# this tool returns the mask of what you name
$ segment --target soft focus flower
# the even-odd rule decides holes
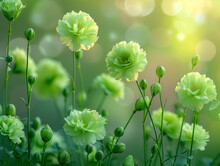
[[[2,0],[2,2],[0,2],[0,10],[8,20],[8,21],[12,21],[16,19],[19,15],[22,10],[25,6],[23,5],[21,0]]]
[[[194,136],[193,149],[194,150],[198,149],[202,151],[205,150],[205,145],[206,147],[208,140],[209,142],[209,134],[202,126],[196,125],[195,128]],[[183,142],[184,142],[186,147],[189,148],[190,148],[191,144],[193,129],[193,124],[189,125],[191,124],[185,123],[183,127],[182,135],[181,140]]]
[[[143,71],[147,63],[146,57],[146,53],[140,47],[138,43],[132,42],[126,43],[128,42],[122,41],[114,46],[111,52],[109,52],[106,58],[107,67],[110,72],[111,75],[117,79],[120,79],[125,78],[128,80],[137,80],[138,76],[138,72],[139,72]]]
[[[14,65],[12,69],[12,72],[16,74],[21,74],[25,76],[26,72],[26,66],[27,56],[26,51],[20,48],[17,48],[10,53],[13,56],[14,60]],[[35,75],[36,70],[36,66],[32,58],[29,55],[28,62],[28,75]]]
[[[203,105],[211,102],[216,99],[217,94],[215,85],[214,84],[213,80],[212,80],[204,75],[199,74],[201,73],[196,72],[192,72],[185,75],[184,75],[180,82],[178,82],[175,90],[177,93],[179,98],[179,102],[185,106],[190,108],[192,110],[200,111],[203,107]]]
[[[40,97],[44,98],[48,98],[50,97],[55,98],[59,96],[61,94],[63,89],[68,86],[69,81],[68,74],[67,72],[60,62],[50,59],[45,59],[41,61],[40,62],[37,67],[37,74],[38,76],[34,85],[36,94]]]
[[[35,131],[35,135],[33,139],[32,140],[33,144],[32,142],[32,148],[31,153],[41,153],[44,145],[44,143],[41,138],[41,130],[43,127],[36,129]],[[54,131],[53,136],[49,142],[47,142],[47,150],[51,150],[53,149],[53,145],[55,145],[60,148],[62,149],[67,147],[66,146],[66,145],[64,140],[60,133],[56,132],[55,133]]]
[[[178,138],[179,134],[180,134],[180,130],[181,126],[182,118],[180,118],[174,113],[166,110],[165,112],[164,110],[163,121],[163,130],[165,134],[167,134],[168,137],[173,139]],[[155,126],[161,129],[161,120],[162,110],[160,109],[153,111],[152,118],[155,124]]]
[[[77,13],[73,11],[68,13],[63,16],[62,20],[59,20],[57,28],[57,31],[60,36],[61,42],[65,45],[69,47],[72,51],[79,51],[80,49],[87,50],[91,48],[97,40],[99,38],[97,37],[98,31],[98,27],[92,18],[88,14],[81,11]]]
[[[8,116],[2,115],[4,116],[0,116],[0,132],[2,136],[8,136],[11,141],[15,144],[20,144],[21,142],[21,138],[25,137],[24,130],[23,132],[24,127],[23,123],[18,119],[13,116]]]
[[[65,119],[66,123],[64,125],[64,130],[67,135],[71,135],[75,144],[80,145],[94,144],[97,140],[102,140],[104,137],[106,133],[105,129],[106,119],[104,118],[100,115],[94,110],[84,109],[82,112],[80,111],[75,110],[71,111],[69,116],[66,118]]]
[[[109,75],[105,74],[100,74],[102,75],[97,76],[95,79],[93,83],[94,87],[98,88],[102,90],[103,90],[106,95],[110,95],[116,99],[123,98],[124,96],[124,85],[122,81],[118,80],[117,80]]]

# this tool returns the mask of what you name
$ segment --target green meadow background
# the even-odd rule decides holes
[[[58,21],[65,13],[73,10],[77,12],[81,10],[90,14],[94,19],[99,27],[99,39],[93,48],[88,51],[84,51],[84,55],[82,59],[82,70],[86,89],[88,90],[94,78],[103,72],[107,73],[105,58],[107,54],[117,42],[124,41],[137,41],[147,53],[147,58],[148,64],[144,72],[139,74],[139,80],[143,78],[147,80],[149,86],[157,81],[155,70],[158,65],[163,65],[166,69],[166,74],[162,80],[162,92],[163,100],[167,99],[167,103],[166,110],[170,110],[174,111],[174,104],[178,101],[176,93],[174,91],[176,84],[184,74],[190,71],[190,63],[191,57],[198,53],[201,59],[200,64],[196,67],[196,71],[207,74],[207,76],[213,79],[220,95],[220,60],[218,47],[220,47],[220,0],[25,0],[24,3],[26,7],[18,18],[13,22],[12,27],[11,50],[17,47],[26,48],[26,41],[24,37],[24,31],[31,26],[36,31],[36,37],[31,43],[31,56],[37,64],[42,58],[52,58],[61,62],[71,75],[72,67],[72,52],[66,47],[61,45],[56,29]],[[134,109],[135,100],[140,97],[135,82],[125,82],[125,98],[117,102],[109,97],[103,107],[109,114],[107,129],[108,134],[113,133],[114,129],[119,125],[124,126],[127,120]],[[50,99],[46,100],[39,99],[33,95],[31,106],[31,117],[40,116],[44,124],[47,123],[51,126],[53,130],[62,131],[62,127],[64,122],[60,115],[59,109],[63,111],[63,100],[62,96],[55,101]],[[199,122],[210,134],[210,140],[204,152],[198,152],[196,156],[197,159],[204,156],[209,156],[213,157],[220,152],[220,119],[217,117],[220,112],[220,108],[210,112],[207,105],[202,111],[200,115]],[[122,154],[116,156],[123,157],[130,153],[141,162],[143,149],[142,136],[142,113],[137,113],[132,120],[125,134],[121,141],[127,144],[127,150]],[[12,75],[9,80],[8,93],[10,97],[10,102],[15,104],[17,108],[17,114],[23,118],[26,116],[26,109],[21,97],[26,97],[25,78],[17,75]],[[0,57],[5,57],[7,40],[8,22],[1,13],[0,15]],[[88,99],[86,103],[86,108],[96,109],[103,95],[101,91],[93,90],[88,95]],[[2,102],[4,72],[5,68],[5,63],[0,59],[0,99]],[[157,96],[152,105],[152,109],[159,109],[159,101]],[[190,123],[192,119],[192,114],[188,111],[187,119]],[[150,95],[148,87],[147,95]],[[152,142],[148,143],[152,146]]]

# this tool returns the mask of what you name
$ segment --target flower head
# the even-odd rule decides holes
[[[8,136],[11,141],[15,144],[20,144],[21,142],[21,138],[25,137],[24,130],[23,132],[24,127],[23,123],[20,120],[13,116],[8,116],[2,115],[4,116],[0,116],[0,132],[2,136]]]
[[[51,59],[45,59],[41,61],[40,62],[37,67],[37,74],[38,76],[34,85],[35,89],[35,91],[39,97],[46,98],[50,97],[55,98],[59,96],[61,94],[63,89],[68,85],[69,81],[68,74],[64,67],[63,67],[61,63]]]
[[[106,58],[107,67],[110,72],[111,75],[117,79],[120,79],[125,78],[128,80],[137,80],[138,76],[138,72],[139,72],[143,71],[147,63],[146,57],[146,53],[140,47],[138,43],[132,42],[130,42],[128,43],[124,41],[119,43],[114,46],[111,52],[109,52]]]
[[[13,56],[14,60],[14,65],[12,69],[12,72],[16,74],[22,74],[24,77],[26,73],[26,66],[27,56],[26,51],[20,48],[17,48],[10,53]],[[29,56],[28,63],[28,75],[35,75],[36,70],[36,66],[32,58],[30,57]]]
[[[110,95],[114,98],[116,99],[123,98],[124,96],[124,85],[122,81],[118,80],[117,80],[109,75],[105,74],[100,74],[102,75],[97,76],[94,81],[93,83],[94,87],[98,88],[102,90],[103,90],[106,95]]]
[[[165,134],[167,134],[168,137],[173,139],[178,138],[180,131],[181,126],[182,118],[179,118],[175,113],[168,111],[164,111],[163,120],[163,130]],[[154,122],[156,127],[161,128],[161,119],[162,111],[163,110],[159,109],[155,111],[153,111],[152,118]]]
[[[209,134],[202,126],[196,125],[195,128],[194,135],[193,150],[194,150],[198,149],[202,151],[205,150],[205,145],[206,147],[208,140],[209,142]],[[182,135],[181,140],[183,142],[184,142],[187,148],[190,148],[192,138],[193,128],[193,124],[189,125],[191,124],[185,123],[183,127]]]
[[[9,21],[14,21],[19,15],[22,10],[25,6],[23,5],[21,0],[2,0],[2,2],[0,2],[0,10],[8,20]]]
[[[98,33],[98,27],[94,21],[90,16],[90,15],[81,11],[77,13],[74,11],[67,13],[63,16],[62,20],[59,20],[57,28],[57,31],[60,36],[61,42],[72,50],[77,51],[82,50],[80,49],[86,50],[90,49],[98,39],[97,35]]]
[[[179,102],[194,111],[194,110],[199,111],[203,108],[204,104],[210,103],[211,102],[216,99],[217,95],[216,88],[213,81],[205,75],[201,75],[200,73],[196,72],[192,72],[185,75],[184,75],[180,82],[178,82],[175,90],[177,93],[179,98]]]
[[[75,144],[80,145],[94,144],[97,140],[102,140],[104,137],[106,133],[105,129],[106,119],[104,118],[100,115],[94,110],[84,109],[82,112],[80,111],[75,110],[71,111],[69,116],[66,118],[65,119],[66,123],[64,125],[64,130],[67,135],[71,135]]]

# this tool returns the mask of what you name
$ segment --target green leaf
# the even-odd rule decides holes
[[[215,109],[219,106],[220,102],[219,100],[215,100],[217,101],[213,101],[210,106],[209,109],[211,111]]]

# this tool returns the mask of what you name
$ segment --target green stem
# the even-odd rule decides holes
[[[8,73],[8,68],[9,64],[10,63],[6,62],[5,78],[4,87],[4,95],[3,100],[4,98],[3,102],[4,100],[3,104],[4,104],[3,106],[4,112],[5,114],[5,110],[7,105],[7,84],[9,76]],[[11,24],[12,26],[12,21],[9,21],[9,27],[8,36],[7,51],[6,56],[10,55],[9,54],[10,49],[10,45],[11,31],[12,27]]]
[[[73,70],[72,77],[73,75],[72,80],[72,106],[74,110],[75,108],[75,51],[73,51]]]
[[[149,114],[150,120],[152,124],[152,125],[155,135],[156,139],[155,137],[158,147],[160,146],[159,143],[159,141],[155,125],[153,120],[149,109],[151,107],[149,107],[152,101],[154,96],[152,96],[149,106],[148,106],[146,101],[144,97],[144,94],[142,92],[139,84],[137,80],[136,82],[137,86],[142,97],[146,106],[147,110],[147,114],[145,116],[148,114]],[[158,152],[161,164],[162,166],[163,164],[160,152]],[[145,119],[146,121],[146,118]]]
[[[195,110],[194,114],[193,127],[192,137],[190,149],[188,158],[190,156],[192,156],[193,148],[194,136],[196,125],[197,120],[198,116],[198,114]],[[187,159],[189,160],[187,161],[189,165],[190,166],[191,164],[191,159]]]
[[[65,113],[65,117],[67,117],[67,97],[64,97],[64,107]]]
[[[144,110],[143,113],[142,127],[143,129],[143,135],[144,149],[144,166],[146,166],[147,162],[147,158],[146,154],[147,156],[146,149],[146,141],[145,128],[145,118],[146,110]],[[143,91],[144,95],[145,97],[145,91]]]
[[[81,152],[80,146],[78,146],[78,155],[80,163],[80,166],[84,166],[83,161],[82,155]]]
[[[41,166],[44,166],[45,162],[45,152],[47,147],[46,143],[44,143],[43,148],[43,152],[42,157]]]
[[[84,87],[82,74],[81,69],[80,59],[77,59],[76,57],[77,63],[77,69],[79,77],[80,85],[80,90],[82,94],[84,91]],[[80,103],[79,107],[80,105],[80,110],[83,110],[84,104],[83,102],[82,105]]]
[[[161,165],[163,165],[164,159],[164,143],[163,138],[164,140],[163,135],[163,125],[164,111],[164,107],[162,101],[162,97],[161,92],[159,93],[161,106],[162,111],[161,116],[161,128],[160,132],[161,136],[161,143],[162,155],[161,153],[162,157],[162,161]]]
[[[30,162],[31,160],[30,156],[31,152],[30,153],[31,149],[31,141],[29,136],[30,128],[30,111],[31,95],[31,91],[32,93],[31,87],[32,89],[31,85],[29,88],[28,77],[28,73],[29,57],[29,52],[30,44],[30,40],[28,40],[27,47],[27,52],[26,67],[26,82],[27,94],[27,98],[28,100],[26,104],[27,110],[27,132],[28,148],[28,165],[30,166]]]
[[[3,144],[2,142],[3,146],[3,151],[4,161],[4,165],[6,166],[7,164],[6,159],[7,161],[6,157],[6,153],[5,142],[5,136],[3,136]]]
[[[175,166],[176,161],[179,149],[180,145],[181,138],[182,134],[183,127],[185,119],[185,115],[187,107],[186,109],[185,107],[184,114],[182,121],[180,132],[178,140],[178,142],[177,146],[174,160],[173,165],[174,166]]]
[[[100,112],[103,105],[107,97],[106,93],[103,98],[102,96],[102,98],[97,108],[97,112]]]

